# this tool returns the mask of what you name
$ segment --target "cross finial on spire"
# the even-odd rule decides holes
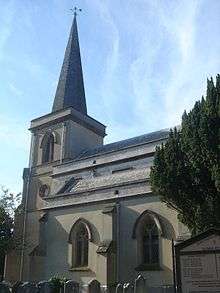
[[[80,12],[83,10],[75,6],[73,9],[69,9],[74,13],[74,17],[78,16],[77,15],[78,10]]]

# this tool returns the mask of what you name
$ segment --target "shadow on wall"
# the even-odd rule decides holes
[[[121,277],[121,281],[125,282],[129,282],[140,274],[140,272],[144,274],[149,276],[149,280],[152,284],[155,283],[155,287],[157,282],[167,284],[172,284],[172,280],[173,276],[172,269],[165,264],[160,263],[160,268],[151,270],[152,269],[142,269],[142,267],[138,256],[140,253],[138,246],[137,241],[133,236],[134,230],[138,220],[141,218],[141,215],[148,211],[153,213],[157,218],[161,226],[161,233],[159,243],[159,254],[161,259],[169,258],[169,255],[164,255],[164,249],[162,249],[162,243],[164,243],[163,239],[170,241],[165,245],[169,249],[170,258],[172,258],[172,240],[176,238],[174,229],[172,224],[169,220],[162,216],[156,213],[156,209],[154,210],[149,208],[148,210],[140,209],[140,212],[123,205],[121,205],[121,224],[120,237],[121,241],[120,248],[120,253],[121,263],[124,263],[120,265]],[[169,259],[169,263],[173,264],[172,263],[172,259]]]
[[[44,234],[43,241],[47,244],[46,251],[46,255],[44,258],[44,262],[43,266],[45,271],[35,279],[48,279],[56,275],[68,278],[73,278],[73,273],[75,277],[78,276],[77,279],[85,277],[94,278],[95,274],[91,269],[83,271],[71,271],[70,256],[71,245],[69,242],[69,234],[63,227],[59,221],[54,216],[49,214],[47,222],[45,224]],[[100,237],[99,233],[97,229],[93,224],[89,222],[90,227],[92,236],[92,244],[97,245],[97,249],[100,242]],[[35,266],[30,268],[30,275],[36,275],[37,267]],[[73,216],[73,220],[72,225],[79,219]],[[71,231],[72,226],[68,228]],[[42,261],[41,263],[41,271],[42,269]],[[35,264],[37,263],[35,260]]]

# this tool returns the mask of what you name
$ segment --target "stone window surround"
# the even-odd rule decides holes
[[[86,271],[90,270],[89,267],[89,242],[92,242],[92,236],[91,227],[88,221],[82,218],[79,218],[73,225],[70,231],[69,236],[68,242],[69,244],[69,253],[71,254],[69,258],[71,264],[69,270],[72,271]],[[88,264],[85,266],[77,266],[76,261],[77,256],[76,255],[76,241],[74,238],[74,234],[76,234],[77,230],[80,225],[84,225],[85,228],[87,232],[88,238]]]
[[[58,134],[56,132],[52,131],[47,131],[44,135],[42,139],[40,145],[41,150],[42,148],[42,153],[41,162],[42,164],[47,163],[49,163],[53,161],[54,159],[54,146],[57,142],[58,144]],[[48,158],[45,158],[46,155],[45,150],[48,146],[48,144],[51,144],[51,146],[49,146],[49,151]]]
[[[158,216],[155,212],[148,210],[146,210],[138,217],[136,221],[133,229],[132,238],[137,240],[137,264],[138,264],[135,270],[140,271],[158,271],[163,269],[161,269],[162,249],[162,241],[161,237],[163,236],[163,232],[161,223]],[[143,238],[142,231],[143,225],[149,220],[150,220],[154,222],[158,230],[159,251],[158,252],[159,256],[159,260],[158,264],[147,264],[143,262]]]

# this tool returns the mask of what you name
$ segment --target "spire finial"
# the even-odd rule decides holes
[[[77,13],[77,12],[81,12],[82,10],[82,9],[77,7],[76,5],[73,9],[70,9],[74,14],[75,19],[78,14]]]

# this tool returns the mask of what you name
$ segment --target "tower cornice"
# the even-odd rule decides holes
[[[69,108],[50,113],[46,115],[42,116],[31,121],[31,125],[29,129],[32,133],[33,132],[37,129],[41,129],[47,127],[52,126],[58,123],[68,121],[66,120],[71,120],[91,130],[99,135],[103,137],[106,135],[105,130],[106,126],[96,120],[90,116],[81,114],[80,112],[71,107],[69,107]]]

